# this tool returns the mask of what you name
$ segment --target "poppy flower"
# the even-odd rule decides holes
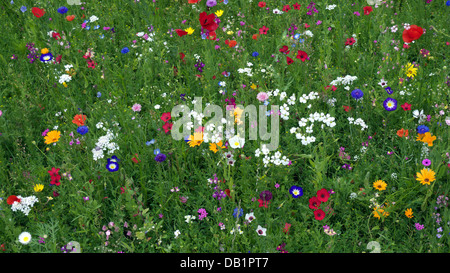
[[[259,207],[263,207],[268,208],[268,203],[269,205],[270,201],[265,201],[261,199],[258,199],[259,205]]]
[[[180,57],[180,59],[184,62],[182,63],[186,63],[185,59],[184,61],[185,55],[185,54],[181,52],[179,53]]]
[[[179,37],[181,37],[188,34],[186,31],[179,29],[175,29],[175,30]]]
[[[173,123],[166,122],[163,126],[163,128],[166,134],[167,133],[172,129],[173,126]]]
[[[283,45],[282,48],[279,49],[279,52],[286,54],[289,54],[290,52],[289,48],[287,47],[289,46]]]
[[[330,195],[328,192],[325,188],[322,189],[317,192],[317,197],[319,201],[323,202],[327,202]]]
[[[38,18],[42,17],[45,13],[45,11],[46,10],[35,7],[33,7],[32,10],[33,15]]]
[[[66,15],[66,20],[70,22],[71,20],[72,22],[75,18],[75,15],[68,15],[67,17]]]
[[[213,31],[208,33],[210,34],[207,36],[208,41],[209,40],[216,40],[217,36],[215,31]]]
[[[352,45],[356,42],[354,38],[352,37],[350,38],[349,38],[346,40],[345,45]]]
[[[287,12],[291,9],[289,5],[285,5],[282,10],[285,12]]]
[[[12,205],[15,201],[16,203],[16,201],[20,203],[21,199],[14,195],[12,195],[8,197],[7,200],[7,204]]]
[[[374,9],[370,6],[367,6],[363,8],[364,14],[365,15],[369,15],[373,10]]]
[[[321,201],[316,197],[318,196],[314,196],[309,199],[309,207],[310,209],[314,209],[314,210],[318,209],[321,203]]]
[[[253,40],[257,40],[259,38],[259,34],[253,34],[252,37]]]
[[[410,111],[411,109],[411,104],[408,104],[406,101],[405,103],[401,105],[402,109],[405,111]]]
[[[207,30],[210,31],[214,31],[218,28],[218,24],[215,22],[215,18],[216,18],[214,14],[209,14],[209,16],[206,12],[202,12],[199,16],[199,21],[202,27]]]
[[[167,113],[163,113],[161,117],[161,120],[165,122],[169,121],[171,118],[171,112],[165,112]]]
[[[233,40],[229,41],[230,40],[226,40],[225,43],[231,48],[236,46],[237,45],[237,41]]]
[[[296,10],[300,10],[301,5],[297,3],[295,3],[294,5],[293,3],[293,8]]]
[[[343,105],[344,111],[349,112],[352,108],[353,107],[347,106],[344,105],[344,107]]]
[[[56,32],[52,32],[52,37],[57,40],[61,39],[61,38],[60,34]]]
[[[258,5],[261,9],[262,8],[266,6],[266,3],[264,2],[259,2]]]
[[[301,60],[303,62],[308,59],[309,60],[308,54],[304,51],[300,50],[297,53],[297,54],[296,58]]]
[[[288,56],[286,56],[286,60],[288,65],[292,64],[294,61],[293,59]]]
[[[409,134],[409,132],[406,128],[406,130],[402,128],[403,129],[398,130],[397,132],[397,136],[402,137],[407,137]]]
[[[264,26],[259,29],[259,33],[262,34],[266,35],[268,30],[270,29],[265,26]]]
[[[202,0],[188,0],[188,3],[191,4],[195,4],[199,2],[200,1]]]
[[[85,122],[87,117],[84,115],[79,114],[75,115],[72,121],[75,124],[79,126],[81,126],[85,125]]]
[[[412,25],[408,28],[410,29],[405,29],[402,35],[403,41],[406,43],[410,43],[415,40],[419,39],[423,33],[423,29],[420,27],[416,25]]]
[[[325,215],[324,211],[320,209],[316,210],[314,212],[315,219],[320,221],[324,219]]]

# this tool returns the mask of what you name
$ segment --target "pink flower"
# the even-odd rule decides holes
[[[257,94],[257,99],[261,102],[262,102],[266,101],[269,97],[267,93],[265,92],[261,92]]]
[[[141,105],[136,103],[137,104],[135,104],[132,106],[132,110],[135,112],[140,112],[141,110]]]
[[[43,133],[42,131],[42,136],[46,136],[49,131],[49,129],[46,129]]]

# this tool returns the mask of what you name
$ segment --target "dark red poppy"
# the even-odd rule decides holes
[[[52,176],[53,176],[57,175],[60,169],[60,168],[51,167],[53,168],[47,172]]]
[[[406,102],[402,105],[401,106],[404,111],[410,111],[411,109],[411,104],[409,104]]]
[[[309,207],[310,209],[314,209],[314,210],[318,209],[321,203],[321,202],[316,196],[309,198]]]
[[[297,3],[295,3],[294,5],[293,3],[293,8],[296,10],[300,10],[301,5]]]
[[[175,29],[175,30],[179,37],[180,37],[184,36],[188,34],[189,33],[185,31],[180,29]]]
[[[58,192],[54,191],[53,190],[53,195],[54,197],[58,197],[60,194]]]
[[[301,60],[303,62],[308,59],[309,60],[308,54],[304,51],[299,50],[297,54],[296,58]]]
[[[218,27],[218,25],[215,21],[215,17],[216,18],[214,14],[209,14],[209,16],[206,12],[202,12],[199,16],[199,20],[202,27],[207,30],[213,32],[211,31],[215,31]]]
[[[171,112],[165,112],[167,113],[163,113],[161,117],[161,121],[162,120],[165,122],[169,121],[171,118]]]
[[[210,34],[207,36],[208,41],[209,40],[216,40],[217,36],[215,31],[213,31],[208,33]]]
[[[16,203],[16,201],[20,203],[21,199],[14,195],[12,195],[8,197],[7,200],[7,204],[12,205],[15,201]]]
[[[327,202],[330,195],[328,192],[325,188],[322,189],[317,192],[317,197],[319,201],[323,202]]]
[[[53,32],[52,35],[53,38],[57,40],[61,39],[61,37],[59,33],[55,32]]]
[[[325,215],[324,211],[320,209],[314,211],[315,219],[320,221],[324,219]]]
[[[288,56],[286,56],[286,60],[288,65],[292,64],[294,61],[293,59]]]
[[[57,63],[60,63],[62,58],[62,55],[58,55],[55,59],[56,64]]]
[[[287,12],[291,9],[289,5],[285,5],[282,10],[285,12]]]
[[[262,8],[266,6],[266,3],[264,2],[259,2],[258,5],[261,9]]]
[[[163,126],[163,128],[165,132],[166,133],[167,133],[171,130],[172,130],[173,123],[166,122]]]
[[[33,15],[38,18],[42,17],[45,13],[45,11],[46,10],[35,7],[33,7],[32,10]]]
[[[289,54],[290,51],[288,47],[289,46],[283,45],[282,48],[279,49],[279,52],[286,54]]]
[[[350,106],[346,106],[344,105],[343,107],[346,112],[349,112],[352,108]]]
[[[402,35],[403,41],[406,43],[410,43],[415,40],[419,39],[423,33],[423,29],[420,27],[416,25],[412,25],[408,28],[410,29],[405,29]]]
[[[374,9],[370,6],[367,6],[363,8],[364,13],[365,15],[369,15],[373,10]]]
[[[231,198],[230,191],[229,189],[226,189],[224,190],[228,197]]]
[[[348,38],[345,43],[345,45],[352,45],[357,41],[352,37],[350,38]]]

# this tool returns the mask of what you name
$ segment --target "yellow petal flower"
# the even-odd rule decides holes
[[[219,10],[214,13],[218,16],[216,17],[221,17],[222,16],[224,11],[223,10]]]

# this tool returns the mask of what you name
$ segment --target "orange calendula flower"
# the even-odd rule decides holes
[[[58,141],[60,137],[60,131],[51,131],[47,133],[47,135],[43,138],[45,139],[45,143],[48,144],[54,143]]]
[[[377,180],[377,181],[373,183],[373,186],[374,188],[380,190],[378,191],[386,190],[387,183],[381,180]]]
[[[405,212],[406,217],[411,218],[415,217],[413,216],[413,212],[411,208],[408,208]]]
[[[375,207],[373,213],[375,218],[381,219],[379,218],[381,218],[380,214],[381,215],[384,217],[389,216],[389,212],[388,212],[383,209],[379,207]]]
[[[72,122],[77,125],[80,126],[84,126],[85,124],[85,122],[87,118],[85,115],[84,115],[79,114],[75,115]]]
[[[402,128],[403,129],[401,129],[397,131],[397,135],[400,137],[408,137],[409,133],[409,132],[406,128],[406,130]]]
[[[223,149],[227,147],[223,146],[223,142],[221,141],[217,142],[219,143],[210,143],[210,147],[209,149],[215,153],[218,151],[218,147],[219,148]]]
[[[424,136],[421,141],[428,144],[429,147],[433,146],[433,141],[436,140],[436,136],[431,136],[431,133],[430,132],[426,132],[424,135]]]
[[[426,185],[430,185],[430,183],[436,180],[435,177],[435,173],[434,171],[430,169],[425,168],[420,171],[420,172],[416,173],[417,178],[416,179],[418,182],[419,180],[422,185],[428,184]]]
[[[190,135],[188,139],[188,143],[190,147],[200,146],[200,145],[203,141],[203,133],[201,132],[195,132],[194,135]]]

